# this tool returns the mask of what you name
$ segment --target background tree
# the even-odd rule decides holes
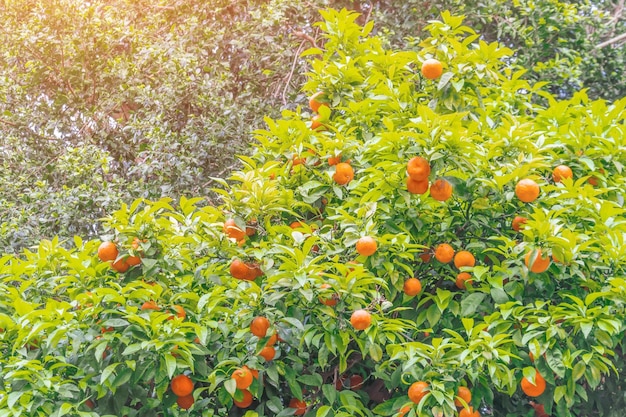
[[[201,195],[235,163],[235,153],[250,153],[249,131],[263,126],[262,118],[307,103],[299,87],[310,66],[298,53],[312,45],[325,42],[311,23],[319,19],[317,8],[329,5],[361,11],[360,23],[376,19],[374,30],[395,48],[418,42],[428,21],[447,9],[466,14],[468,24],[479,29],[486,41],[499,41],[517,51],[511,60],[529,71],[524,76],[531,80],[552,82],[549,90],[565,98],[581,88],[588,88],[590,97],[618,98],[624,96],[624,49],[618,41],[600,49],[595,46],[624,32],[623,2],[503,1],[388,1],[382,2],[324,1],[311,4],[305,1],[173,1],[163,5],[152,2],[123,0],[86,2],[71,0],[9,0],[0,9],[0,40],[4,46],[0,62],[0,164],[0,250],[10,253],[43,237],[97,234],[100,216],[136,197],[185,196]],[[215,202],[213,193],[207,202]]]

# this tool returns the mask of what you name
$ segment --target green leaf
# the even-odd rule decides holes
[[[466,298],[461,301],[461,316],[469,316],[474,314],[485,299],[485,293],[470,293]]]

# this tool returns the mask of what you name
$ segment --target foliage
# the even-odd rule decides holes
[[[0,41],[4,46],[0,56],[0,236],[0,252],[12,252],[58,234],[66,239],[75,234],[94,237],[100,230],[99,217],[138,197],[153,198],[201,195],[236,163],[235,153],[250,154],[249,131],[263,126],[262,116],[278,117],[280,109],[293,110],[307,101],[299,88],[310,65],[297,54],[315,42],[322,47],[324,40],[312,23],[319,19],[318,6],[350,7],[363,13],[358,22],[376,19],[375,33],[382,35],[386,43],[399,48],[420,43],[428,21],[448,9],[467,16],[467,23],[479,29],[485,41],[498,41],[517,51],[508,58],[530,71],[523,76],[533,81],[549,81],[552,93],[568,97],[581,88],[587,88],[589,96],[616,99],[624,96],[624,48],[612,46],[596,50],[595,45],[625,31],[620,7],[612,2],[508,1],[407,0],[379,2],[317,1],[314,8],[308,1],[215,0],[210,2],[174,0],[164,5],[146,1],[6,0],[0,10]]]
[[[312,113],[305,108],[284,111],[280,119],[265,118],[268,128],[256,131],[257,152],[240,158],[244,169],[235,172],[214,191],[222,196],[221,206],[201,206],[201,198],[181,199],[176,209],[166,200],[138,200],[106,217],[103,239],[115,241],[122,256],[141,256],[141,264],[119,274],[96,257],[100,239],[84,241],[76,236],[69,250],[57,239],[42,242],[34,250],[0,258],[0,416],[129,416],[294,415],[294,399],[306,402],[306,416],[389,416],[410,405],[408,416],[456,416],[455,394],[461,385],[471,389],[471,405],[483,415],[532,416],[535,401],[555,416],[617,416],[624,410],[625,255],[624,186],[626,98],[612,103],[590,100],[583,92],[563,101],[522,78],[523,72],[507,64],[513,50],[483,40],[458,17],[445,13],[426,28],[431,36],[409,49],[389,49],[382,38],[370,35],[372,24],[358,26],[356,14],[328,9],[319,25],[326,46],[305,51],[312,60],[304,91],[323,92],[327,105],[318,108],[324,128],[310,130]],[[453,197],[445,202],[406,192],[407,161],[421,155],[431,163],[430,182],[442,177],[453,185]],[[188,373],[195,384],[195,405],[182,412],[168,386],[173,376]],[[230,374],[243,364],[260,373],[249,388],[255,399],[248,411],[232,406],[244,398]],[[474,255],[477,265],[458,268],[429,258],[441,242]],[[328,159],[339,155],[354,168],[354,178],[345,186],[336,185]],[[547,382],[547,391],[532,402],[518,388],[523,376],[533,381],[536,368]],[[540,198],[524,204],[515,197],[515,184],[526,177],[540,184]],[[433,82],[420,76],[420,65],[427,57],[442,61],[445,74]],[[551,256],[548,270],[532,274],[523,260],[538,249]],[[239,281],[231,276],[231,265],[238,259],[263,275]],[[428,381],[427,393],[417,405],[410,402],[406,392],[415,381]],[[364,235],[374,238],[378,249],[370,257],[356,254],[355,244]],[[250,322],[259,315],[271,322],[266,338],[251,335]],[[355,310],[366,310],[372,325],[359,332],[349,322]],[[411,276],[420,279],[423,291],[415,297],[403,293],[404,281]],[[551,169],[563,163],[572,168],[575,177],[554,182]],[[276,331],[276,357],[267,361],[258,355]],[[473,282],[462,290],[454,285],[459,270],[470,272]],[[510,226],[516,215],[528,218],[519,233]],[[159,310],[141,308],[148,300],[157,303]],[[183,306],[186,316],[177,318],[175,306]],[[236,225],[222,228],[231,217]]]

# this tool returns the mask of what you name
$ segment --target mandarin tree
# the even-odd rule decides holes
[[[241,156],[242,169],[219,181],[220,206],[200,206],[201,198],[179,200],[176,207],[167,200],[138,200],[107,216],[101,240],[84,241],[76,236],[69,250],[54,238],[18,255],[0,257],[0,412],[9,416],[191,416],[224,415],[386,416],[531,415],[540,404],[546,414],[561,416],[616,415],[623,407],[624,351],[626,236],[623,207],[626,99],[611,104],[589,100],[582,92],[563,102],[522,78],[523,70],[510,65],[511,49],[484,41],[458,17],[445,13],[426,27],[431,36],[403,50],[390,49],[380,37],[371,35],[372,22],[360,27],[355,13],[325,9],[318,27],[325,43],[304,52],[312,68],[302,89],[310,96],[322,91],[326,105],[317,108],[325,128],[311,129],[312,110],[303,106],[266,120],[267,128],[253,132],[258,145],[252,156]],[[445,181],[443,193],[411,193],[406,186],[408,162],[417,156],[428,161],[427,182]],[[138,255],[140,262],[122,271],[97,257],[101,241],[114,243],[118,260]],[[434,81],[423,76],[420,68],[428,58],[440,61],[444,72]],[[527,178],[541,188],[533,199],[516,196],[516,185]],[[336,181],[336,166],[324,162],[339,155],[350,168],[349,181]],[[551,173],[559,165],[567,165],[574,174],[555,183]],[[415,277],[421,288],[405,293],[405,283]],[[517,216],[527,219],[522,228],[511,228]],[[183,307],[186,315],[176,316],[174,305]]]

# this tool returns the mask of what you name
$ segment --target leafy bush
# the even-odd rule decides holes
[[[68,250],[56,238],[18,255],[0,257],[0,416],[176,416],[180,415],[439,416],[468,415],[467,405],[485,415],[612,416],[623,411],[625,292],[623,139],[626,102],[590,101],[583,92],[563,102],[522,78],[522,72],[504,64],[513,51],[484,41],[458,17],[445,13],[426,28],[433,35],[411,49],[393,50],[356,23],[357,14],[327,9],[319,26],[326,40],[324,49],[309,49],[304,55],[315,56],[304,90],[318,95],[319,129],[311,129],[313,112],[300,107],[276,119],[266,118],[267,129],[256,131],[257,153],[241,157],[243,168],[221,182],[222,205],[202,207],[200,198],[181,199],[176,209],[167,201],[138,200],[108,216],[101,239],[115,243],[117,251],[99,250],[100,241],[75,238]],[[443,74],[433,81],[421,76],[420,67],[428,57],[443,63]],[[415,181],[428,181],[429,190],[417,195],[407,190],[407,173]],[[192,378],[193,397],[182,396],[190,384],[178,377],[172,391],[171,381],[181,374]],[[536,181],[539,193],[534,199],[532,181],[524,188],[517,185],[521,179]],[[545,99],[547,107],[535,103],[534,95]],[[451,250],[465,255],[447,260]]]

